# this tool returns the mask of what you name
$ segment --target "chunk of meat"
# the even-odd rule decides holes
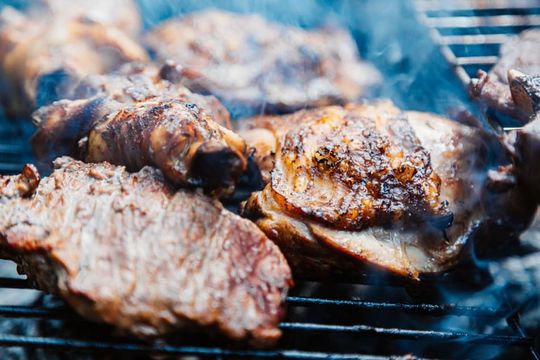
[[[386,101],[374,104],[352,105],[305,111],[272,120],[258,118],[247,121],[240,133],[252,134],[258,126],[274,136],[275,167],[270,173],[270,180],[262,191],[253,194],[244,205],[244,214],[255,220],[264,232],[282,248],[295,272],[303,275],[320,277],[341,273],[354,278],[368,263],[413,278],[446,270],[467,256],[465,244],[475,242],[480,235],[491,240],[485,247],[490,249],[502,244],[526,226],[536,207],[520,187],[511,187],[497,193],[487,189],[487,172],[494,166],[487,161],[503,152],[502,145],[482,132],[434,115],[414,112],[404,113]],[[348,149],[343,160],[340,152],[330,151],[326,157],[321,156],[319,149],[327,144]],[[312,134],[319,134],[316,142]]]
[[[129,64],[114,74],[88,76],[70,90],[69,96],[77,100],[62,100],[39,110],[33,115],[38,129],[31,141],[37,158],[45,162],[61,155],[70,155],[92,162],[107,161],[120,165],[125,165],[134,172],[146,165],[158,166],[175,186],[198,186],[218,192],[231,190],[240,176],[247,168],[247,148],[243,140],[228,128],[230,124],[228,112],[215,98],[192,93],[183,86],[161,79],[159,69]]]
[[[118,68],[121,64],[131,61],[147,62],[146,52],[138,44],[122,31],[114,27],[78,18],[73,19],[34,17],[19,13],[10,8],[5,8],[0,15],[0,64],[2,100],[12,116],[27,116],[38,107],[49,104],[56,100],[62,99],[72,84],[85,75],[108,73]]]
[[[3,257],[16,261],[22,271],[36,287],[62,297],[81,315],[91,320],[109,323],[122,331],[144,338],[161,336],[194,326],[218,330],[234,340],[248,340],[259,345],[270,345],[280,337],[278,322],[284,311],[283,306],[287,290],[292,284],[290,270],[279,250],[254,224],[224,209],[219,202],[203,195],[182,190],[175,192],[166,185],[159,171],[148,167],[130,175],[124,168],[105,163],[87,164],[66,158],[56,160],[54,173],[40,181],[35,168],[27,165],[21,175],[0,177],[0,252]]]
[[[303,108],[327,105],[355,100],[366,94],[369,88],[381,81],[379,73],[371,66],[361,61],[353,39],[345,30],[334,28],[308,30],[272,23],[257,15],[236,14],[215,10],[210,10],[188,15],[182,18],[168,21],[158,26],[146,36],[146,44],[160,61],[171,59],[184,66],[181,82],[194,91],[213,94],[221,100],[234,115],[289,112]]]
[[[513,97],[510,87],[512,81],[516,76],[508,73],[512,69],[530,75],[536,76],[540,75],[540,29],[531,29],[523,32],[510,40],[501,47],[499,60],[495,66],[487,73],[480,71],[477,76],[477,78],[472,80],[470,87],[471,96],[483,102],[486,106],[513,117],[523,123],[529,121],[531,114],[525,109],[515,103]]]

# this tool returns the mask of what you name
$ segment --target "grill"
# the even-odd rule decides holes
[[[0,305],[0,346],[4,348],[23,348],[27,357],[40,358],[40,351],[75,358],[85,353],[100,359],[106,353],[129,358],[146,358],[153,355],[186,356],[217,359],[230,358],[341,359],[421,358],[457,358],[474,354],[493,354],[540,359],[535,348],[535,339],[527,335],[520,324],[520,310],[527,306],[528,302],[513,303],[502,288],[490,297],[497,299],[484,306],[482,294],[472,290],[489,287],[480,272],[480,280],[467,280],[458,274],[448,274],[433,280],[422,282],[421,287],[387,275],[367,273],[354,283],[339,282],[318,283],[307,280],[301,281],[288,298],[288,316],[280,325],[284,333],[283,339],[274,350],[258,350],[225,344],[221,340],[194,333],[182,333],[165,342],[150,344],[126,338],[113,337],[108,326],[92,324],[79,317],[62,303],[40,299],[32,306]],[[500,44],[512,34],[529,26],[540,26],[540,4],[536,1],[430,1],[424,0],[414,2],[422,21],[429,27],[433,37],[442,47],[445,58],[454,68],[461,81],[466,84],[478,69],[488,70],[495,61]],[[33,128],[26,121],[12,122],[0,118],[0,174],[10,174],[18,172],[23,164],[33,160],[27,142]],[[0,288],[24,292],[29,286],[24,278],[14,277],[0,277]],[[459,296],[450,302],[439,302],[437,293],[449,288],[458,290]],[[38,325],[38,333],[29,334],[18,324],[22,321]],[[16,326],[3,325],[11,321],[18,321]]]
[[[513,35],[531,27],[540,27],[540,0],[493,0],[489,1],[475,0],[415,0],[415,6],[421,20],[429,29],[433,38],[441,47],[442,52],[448,63],[453,66],[458,77],[464,85],[468,86],[471,78],[480,70],[488,71],[497,61],[500,46]]]

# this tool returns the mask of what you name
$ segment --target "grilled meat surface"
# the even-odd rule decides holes
[[[137,5],[135,0],[93,0],[91,3],[86,0],[35,0],[32,5],[25,10],[30,16],[34,16],[65,19],[83,19],[83,20],[102,24],[108,26],[112,26],[128,34],[137,35],[141,30],[141,21]]]
[[[269,181],[263,190],[253,194],[244,205],[244,214],[255,220],[264,232],[281,247],[294,271],[302,275],[321,277],[342,272],[352,277],[369,263],[412,278],[445,270],[462,260],[464,246],[476,235],[489,230],[490,239],[513,234],[524,227],[534,211],[534,204],[517,188],[506,188],[498,193],[487,191],[486,186],[491,146],[497,146],[480,131],[431,114],[401,111],[386,101],[374,104],[356,105],[309,110],[282,117],[260,117],[245,121],[240,132],[249,143],[262,149],[256,160],[266,160],[274,154],[275,162],[263,161],[261,166],[268,172]],[[501,229],[499,224],[514,223],[518,229]],[[494,240],[487,247],[495,248],[498,240]],[[504,152],[498,147],[494,153]]]
[[[513,38],[502,46],[500,52],[500,57],[498,63],[487,73],[480,71],[476,79],[473,79],[470,86],[471,95],[483,102],[489,107],[511,116],[523,122],[529,121],[531,116],[530,109],[524,108],[518,101],[516,104],[516,94],[519,94],[519,87],[528,86],[522,83],[527,79],[518,79],[517,88],[511,92],[512,84],[516,79],[516,75],[508,72],[514,70],[533,76],[540,76],[540,29],[531,29],[523,32],[518,36]]]
[[[112,26],[82,18],[32,16],[21,13],[11,8],[5,8],[0,15],[0,63],[2,100],[11,116],[28,116],[32,110],[62,98],[72,84],[85,75],[108,73],[118,68],[121,64],[131,61],[146,62],[147,58],[146,52],[133,40],[121,30]]]
[[[278,322],[283,313],[283,303],[287,290],[292,284],[290,270],[279,250],[254,224],[224,209],[219,202],[196,192],[174,191],[165,184],[159,170],[147,167],[136,173],[129,173],[123,168],[106,163],[87,164],[64,157],[55,161],[55,171],[42,181],[34,167],[26,165],[21,175],[0,178],[0,251],[3,257],[17,261],[20,270],[38,288],[60,296],[80,314],[89,319],[109,323],[122,331],[146,338],[165,335],[186,327],[199,326],[218,330],[232,339],[245,339],[259,345],[269,345],[279,338]]]
[[[309,31],[270,22],[257,15],[243,15],[211,10],[188,15],[183,18],[171,20],[159,25],[145,37],[147,46],[162,62],[170,58],[184,67],[181,82],[194,91],[213,94],[223,101],[234,114],[281,113],[308,107],[322,106],[354,100],[365,94],[368,88],[380,81],[380,75],[374,68],[360,61],[356,46],[350,34],[339,28],[329,28]]]
[[[33,116],[38,128],[32,140],[32,145],[37,158],[45,163],[61,155],[71,155],[89,162],[108,161],[115,164],[127,166],[129,170],[135,171],[146,165],[153,165],[162,170],[167,179],[177,186],[199,186],[213,191],[230,190],[247,167],[247,148],[243,140],[229,129],[230,122],[227,110],[213,97],[194,94],[184,87],[161,78],[164,71],[169,75],[171,70],[166,67],[157,69],[129,63],[116,73],[88,76],[70,90],[69,96],[75,100],[62,100],[40,109]]]

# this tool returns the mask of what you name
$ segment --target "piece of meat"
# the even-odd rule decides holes
[[[177,186],[199,186],[218,193],[230,191],[247,167],[248,150],[243,140],[228,128],[230,124],[228,112],[215,98],[192,93],[182,85],[174,84],[161,78],[162,70],[129,63],[116,73],[88,76],[71,89],[68,95],[75,100],[62,100],[40,109],[33,116],[38,128],[32,139],[32,145],[37,158],[45,164],[60,155],[69,155],[91,162],[107,161],[120,165],[126,165],[130,171],[136,171],[146,165],[153,165],[162,170],[168,180]]]
[[[287,290],[292,284],[290,270],[279,250],[254,224],[224,209],[219,202],[196,192],[174,191],[165,184],[159,170],[147,167],[136,173],[129,173],[123,168],[106,163],[88,164],[61,157],[55,163],[55,172],[40,181],[35,168],[27,165],[21,175],[0,177],[0,251],[3,257],[17,261],[21,273],[28,275],[29,281],[38,288],[61,297],[81,315],[91,320],[109,323],[124,332],[144,338],[163,336],[185,328],[197,326],[219,331],[235,340],[248,340],[257,345],[270,345],[280,337],[278,322],[284,312],[284,302]]]
[[[486,106],[513,117],[518,120],[524,123],[530,120],[530,115],[514,102],[509,85],[513,78],[507,73],[513,69],[529,75],[540,75],[540,29],[531,29],[523,32],[510,40],[501,46],[499,62],[487,73],[480,71],[475,79],[471,80],[470,90],[472,97],[482,101]]]
[[[290,112],[301,108],[327,105],[355,100],[367,93],[370,87],[380,82],[381,77],[373,67],[361,61],[354,41],[349,33],[342,29],[332,28],[306,30],[270,22],[257,15],[236,14],[215,10],[208,10],[165,22],[154,29],[146,36],[145,43],[160,61],[171,59],[184,66],[181,82],[194,91],[213,94],[219,98],[234,115]]]
[[[35,0],[32,4],[26,11],[31,17],[43,17],[66,20],[75,19],[82,19],[108,26],[112,26],[128,34],[137,35],[141,29],[141,21],[138,8],[135,0],[93,0],[91,3],[86,0]]]
[[[374,104],[354,105],[309,110],[278,118],[257,118],[241,123],[241,135],[247,131],[252,137],[248,143],[256,144],[253,130],[265,130],[263,152],[274,144],[275,165],[270,174],[270,180],[262,191],[253,194],[244,205],[244,214],[255,221],[267,235],[279,245],[296,273],[312,277],[322,277],[341,273],[353,278],[369,264],[414,278],[447,270],[467,256],[467,244],[489,240],[479,251],[487,253],[510,240],[526,226],[536,206],[519,186],[487,188],[487,172],[497,167],[490,162],[505,153],[502,145],[479,130],[430,114],[401,111],[387,101]]]
[[[524,183],[531,195],[540,205],[540,114],[536,119],[530,122],[518,130],[508,132],[504,134],[505,140],[509,147],[512,154],[515,158],[516,166],[515,170],[522,183]]]
[[[5,8],[0,15],[0,64],[2,100],[11,116],[28,116],[34,109],[65,97],[64,95],[74,83],[87,74],[99,74],[111,72],[124,63],[131,61],[147,62],[146,52],[138,44],[122,31],[114,27],[83,19],[73,19],[33,17],[9,8]]]

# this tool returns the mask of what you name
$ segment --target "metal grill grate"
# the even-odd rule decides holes
[[[430,30],[433,38],[441,47],[444,57],[454,68],[456,73],[464,85],[468,85],[471,78],[480,70],[488,71],[497,62],[500,46],[512,36],[528,28],[535,27],[540,27],[540,0],[415,0],[414,4],[421,20]]]
[[[274,358],[297,359],[382,359],[394,354],[396,359],[410,353],[421,357],[456,358],[457,348],[467,345],[476,348],[496,348],[498,352],[510,349],[521,350],[534,359],[540,359],[534,348],[534,340],[525,334],[519,323],[518,304],[493,307],[417,302],[418,298],[408,296],[404,290],[406,286],[399,278],[387,278],[365,274],[354,287],[361,287],[365,293],[399,293],[395,302],[373,300],[348,292],[340,298],[328,297],[325,292],[310,294],[296,291],[288,297],[289,316],[280,326],[285,335],[276,349],[264,350],[230,347],[200,336],[195,339],[190,334],[183,334],[166,343],[151,344],[105,335],[98,338],[81,334],[58,334],[54,332],[31,335],[5,331],[5,327],[0,326],[0,347],[11,347],[69,352],[97,353],[97,358],[104,352],[144,355],[160,354],[174,356],[183,355],[204,358]],[[434,38],[442,45],[447,60],[456,67],[457,74],[464,83],[468,83],[471,75],[479,69],[487,70],[495,62],[499,46],[513,33],[526,27],[540,25],[540,4],[536,1],[515,1],[510,4],[506,1],[476,1],[476,10],[469,10],[473,1],[424,1],[415,2],[424,21],[432,30]],[[32,161],[27,141],[31,130],[27,122],[7,122],[0,119],[0,174],[18,173],[25,162]],[[95,327],[64,306],[25,306],[3,305],[0,309],[0,325],[9,320],[65,321],[72,328]],[[22,278],[0,278],[0,288],[26,292],[29,284]],[[306,283],[304,287],[325,286],[324,284]],[[454,280],[443,278],[436,281],[442,283]],[[339,294],[344,292],[340,290],[331,293]]]

